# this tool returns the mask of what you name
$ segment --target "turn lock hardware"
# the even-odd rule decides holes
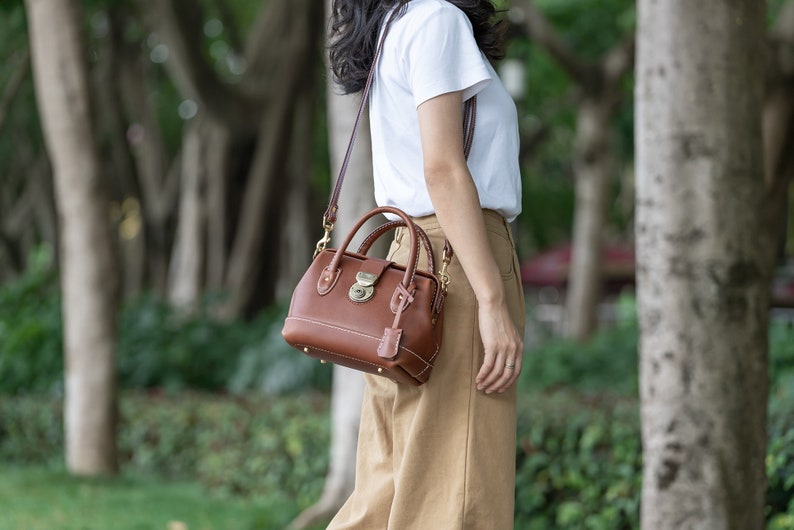
[[[375,274],[364,272],[358,272],[356,276],[356,283],[351,286],[348,294],[351,301],[356,302],[365,302],[371,299],[374,294],[374,285],[379,277]]]

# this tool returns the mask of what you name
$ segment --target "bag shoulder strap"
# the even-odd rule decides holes
[[[383,44],[391,26],[398,16],[400,9],[395,9],[392,13],[385,26],[374,56],[367,80],[362,92],[361,100],[351,136],[333,191],[330,198],[328,207],[323,216],[323,227],[326,231],[325,238],[318,243],[318,251],[322,242],[326,244],[330,241],[330,234],[337,219],[338,205],[341,190],[361,123],[375,73],[377,62],[383,48]],[[466,101],[464,105],[464,156],[468,159],[473,141],[476,118],[476,95]]]

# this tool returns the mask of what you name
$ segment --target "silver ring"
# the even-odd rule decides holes
[[[511,370],[515,369],[515,364],[507,363],[505,364],[505,368]]]

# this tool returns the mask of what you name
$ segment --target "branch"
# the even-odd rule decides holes
[[[522,164],[527,164],[533,157],[537,155],[537,151],[541,144],[547,140],[549,136],[550,128],[547,124],[543,124],[535,130],[529,133],[525,133],[521,135],[519,158]]]
[[[238,127],[242,124],[250,124],[254,128],[258,122],[260,103],[220,79],[203,54],[204,45],[202,36],[203,14],[199,4],[191,0],[160,0],[153,2],[139,1],[139,9],[144,13],[148,23],[159,35],[169,52],[169,57],[165,65],[181,92],[186,96],[196,100],[204,110],[221,122]]]
[[[213,0],[214,7],[218,10],[219,16],[223,23],[226,30],[231,48],[237,53],[241,53],[244,45],[244,40],[241,35],[237,22],[226,0]]]
[[[612,85],[618,82],[627,73],[633,69],[636,47],[636,37],[633,32],[630,36],[607,52],[601,62],[601,70],[607,85]]]
[[[770,31],[770,35],[774,47],[776,66],[781,74],[785,76],[794,76],[794,0],[790,0],[782,7],[775,25]]]
[[[573,51],[563,40],[552,25],[535,5],[532,0],[517,0],[514,7],[519,13],[522,20],[524,29],[533,41],[544,48],[575,81],[579,85],[591,85],[599,74],[594,66],[578,57]]]
[[[30,69],[30,54],[27,47],[23,52],[20,64],[12,76],[10,81],[5,90],[0,101],[0,130],[1,130],[7,117],[8,112],[22,85],[29,75]]]
[[[19,197],[14,201],[13,206],[6,211],[2,220],[2,230],[9,234],[17,236],[30,224],[29,221],[33,208],[34,204],[37,199],[36,192],[36,183],[35,179],[28,179],[27,183]]]
[[[267,103],[278,99],[277,88],[273,82],[273,78],[283,78],[285,70],[292,67],[289,57],[296,52],[292,49],[297,46],[294,36],[295,32],[307,31],[302,25],[302,20],[308,15],[312,19],[321,20],[322,5],[315,0],[304,6],[295,0],[290,1],[268,2],[260,11],[249,32],[249,36],[244,55],[246,66],[246,71],[241,80],[241,89],[247,94],[267,94]],[[307,36],[319,52],[320,39],[323,35],[321,31],[312,29]]]
[[[290,52],[288,48],[292,33],[296,30],[295,25],[299,23],[301,14],[294,9],[293,0],[291,2],[283,1],[267,3],[260,11],[249,33],[249,37],[244,53],[247,69],[242,82],[247,92],[260,93],[272,84],[273,73],[281,72],[287,66],[285,62]]]
[[[794,29],[794,0],[789,0],[781,9],[778,15],[778,18],[770,33],[774,36],[786,40],[791,40]]]

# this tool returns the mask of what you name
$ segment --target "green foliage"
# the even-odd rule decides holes
[[[160,394],[124,393],[120,405],[121,419],[118,434],[120,460],[123,468],[134,473],[174,478],[195,478],[216,494],[278,498],[298,508],[306,507],[319,497],[328,463],[329,418],[327,397],[300,397],[275,400],[258,397],[237,398],[185,393],[175,396]],[[62,420],[62,401],[43,397],[27,396],[14,398],[0,397],[0,462],[25,464],[57,461],[63,449]]]
[[[240,352],[246,345],[254,343],[259,339],[257,326],[238,321],[221,323],[202,312],[195,314],[182,314],[153,297],[147,297],[123,310],[119,323],[118,363],[120,379],[123,386],[137,388],[163,387],[174,390],[186,387],[216,390],[222,389],[233,371]]]
[[[560,392],[524,395],[519,403],[516,509],[516,527],[528,530],[544,530],[550,528],[577,528],[595,530],[617,530],[637,528],[641,474],[641,451],[638,410],[634,400],[617,400],[603,397],[591,398],[571,392]]]
[[[780,525],[785,521],[792,521],[794,517],[794,448],[794,408],[790,399],[786,404],[787,411],[781,412],[779,407],[775,407],[770,421],[769,444],[766,462],[768,482],[767,499],[767,508],[768,514],[775,514],[772,520]],[[773,528],[792,528],[783,526],[773,526]],[[794,397],[794,393],[790,392],[789,398]]]
[[[264,528],[280,528],[301,509],[318,499],[328,463],[329,424],[327,395],[297,396],[270,399],[186,393],[178,395],[123,393],[119,437],[122,466],[128,474],[198,480],[213,496],[265,499],[269,507],[258,518]],[[528,530],[555,528],[614,530],[637,528],[641,473],[641,455],[638,405],[636,399],[584,393],[569,388],[543,392],[523,390],[518,399],[516,527]],[[62,451],[62,402],[51,398],[29,396],[0,399],[0,464],[58,462]],[[767,514],[770,530],[782,530],[794,513],[794,399],[771,409],[769,450],[766,462],[769,479]]]
[[[769,530],[781,530],[794,528],[794,327],[790,324],[776,323],[771,326],[770,339],[770,363],[771,385],[769,413],[770,417],[768,437],[770,441],[766,462],[768,480],[767,503],[768,515],[771,516]]]
[[[533,228],[519,232],[519,239],[521,252],[530,254],[529,250],[540,250],[548,248],[558,242],[570,239],[574,209],[574,199],[573,184],[569,178],[560,178],[560,172],[556,172],[557,178],[549,178],[538,171],[531,169],[525,172],[523,184],[522,207],[522,212],[519,223],[523,226]]]
[[[12,462],[16,464],[44,463],[48,464],[59,460],[64,443],[62,415],[63,411],[62,401],[41,396],[22,398],[15,398],[0,394],[0,462]]]
[[[225,494],[270,496],[283,495],[304,508],[319,495],[328,463],[327,442],[329,435],[329,421],[324,400],[315,398],[268,400],[259,398],[231,399],[194,395],[144,397],[137,395],[126,397],[122,402],[122,425],[120,433],[120,443],[126,464],[137,470],[173,476],[195,476],[209,488]]]
[[[537,5],[558,30],[571,48],[579,55],[589,59],[597,59],[634,30],[636,23],[636,3],[632,0],[536,0]]]
[[[526,353],[520,381],[523,387],[535,390],[546,390],[564,387],[574,387],[580,391],[588,393],[605,393],[628,397],[638,395],[638,328],[635,298],[631,295],[622,295],[617,302],[617,320],[615,326],[602,328],[586,343],[563,339],[552,339]],[[794,325],[788,322],[774,321],[770,325],[769,338],[770,388],[772,396],[769,407],[774,408],[794,401]]]
[[[119,313],[117,359],[119,385],[123,388],[161,388],[172,391],[188,388],[239,393],[255,390],[276,394],[311,388],[326,390],[331,386],[331,368],[312,361],[289,347],[280,336],[287,308],[275,307],[250,320],[222,321],[213,316],[211,303],[195,312],[188,313],[174,309],[153,296],[146,296],[123,307]],[[63,330],[61,318],[61,301],[57,275],[54,270],[52,249],[42,245],[29,259],[30,266],[23,276],[0,287],[0,394],[41,393],[59,394],[63,386]]]
[[[769,344],[770,356],[769,354],[770,371],[772,382],[772,392],[785,392],[789,389],[794,390],[794,323],[790,322],[774,322],[770,325]],[[789,393],[792,398],[794,394]]]
[[[186,388],[210,390],[228,390],[238,394],[251,390],[261,390],[268,394],[278,394],[307,388],[330,389],[331,369],[312,361],[289,347],[281,337],[280,332],[286,313],[286,308],[277,307],[263,313],[250,321],[237,320],[222,322],[213,317],[210,308],[191,314],[183,314],[150,296],[124,309],[120,321],[118,356],[119,375],[122,386],[126,388],[165,388],[171,390]]]
[[[62,354],[62,332],[60,298],[58,291],[57,279],[52,263],[52,249],[42,245],[30,258],[28,271],[17,281],[0,287],[0,391],[9,393],[49,391],[61,387],[63,367]]]
[[[767,18],[768,26],[772,26],[778,19],[778,17],[782,8],[789,0],[767,0]],[[794,524],[791,525],[794,527]]]
[[[546,248],[555,243],[570,239],[574,202],[573,161],[577,105],[581,93],[569,76],[543,48],[522,36],[509,40],[508,57],[521,60],[527,65],[527,95],[519,105],[522,129],[531,132],[543,131],[543,140],[539,142],[522,168],[523,184],[523,212],[518,222],[522,228],[519,239],[522,254]],[[598,61],[609,50],[631,37],[636,21],[635,2],[628,0],[538,0],[536,4],[575,55],[586,61]],[[621,181],[618,177],[633,159],[633,112],[631,104],[633,85],[629,79],[625,87],[625,103],[619,109],[611,135],[617,154],[616,172],[612,179],[615,197],[619,196]],[[611,231],[625,236],[630,226],[630,212],[625,212],[622,203],[611,204],[608,218]]]
[[[625,295],[619,299],[617,324],[613,327],[606,327],[600,331],[586,343],[563,339],[552,339],[539,347],[526,353],[520,383],[525,389],[542,390],[573,386],[582,392],[593,393],[603,392],[625,396],[636,396],[638,387],[638,369],[636,304],[633,296]]]
[[[331,383],[331,368],[315,362],[288,347],[279,334],[287,309],[279,306],[248,321],[238,320],[223,322],[212,316],[209,306],[192,314],[175,310],[151,295],[124,306],[120,311],[117,354],[118,375],[121,388],[164,388],[171,391],[187,388],[242,393],[251,390],[260,390],[271,395],[309,388],[328,389]],[[49,392],[58,395],[63,387],[63,354],[61,313],[58,280],[52,264],[52,251],[47,247],[42,247],[30,258],[31,266],[22,278],[0,287],[0,393],[12,394]]]

